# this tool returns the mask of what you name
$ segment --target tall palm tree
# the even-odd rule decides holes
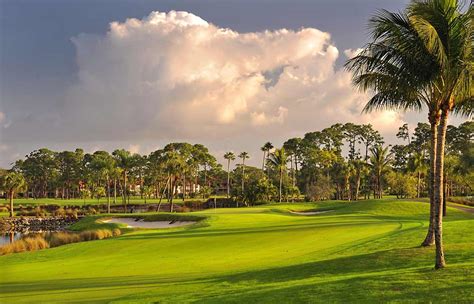
[[[273,144],[271,142],[267,142],[261,147],[261,151],[263,151],[263,155],[262,170],[265,170],[265,166],[267,159],[269,155],[269,151],[274,148]]]
[[[168,150],[164,155],[164,162],[165,170],[168,174],[169,178],[169,186],[168,190],[170,207],[170,212],[173,212],[173,200],[175,191],[176,191],[177,183],[179,179],[179,175],[182,173],[185,166],[185,162],[182,157],[177,151],[173,150]]]
[[[435,96],[436,86],[435,82],[437,66],[435,58],[429,53],[410,20],[408,12],[398,13],[393,13],[386,11],[382,11],[370,19],[369,23],[372,33],[372,42],[366,45],[360,53],[345,64],[346,68],[353,72],[353,83],[364,91],[371,90],[376,92],[364,108],[364,113],[379,109],[412,110],[421,110],[424,105],[428,110],[428,117],[431,127],[431,144],[430,157],[431,161],[430,180],[430,223],[427,235],[422,244],[426,246],[434,244],[434,198],[433,193],[437,135],[437,129],[440,119],[440,105]]]
[[[232,152],[228,152],[224,154],[224,157],[227,161],[227,198],[231,197],[230,196],[230,165],[231,161],[235,160],[235,154]]]
[[[384,173],[388,168],[391,162],[391,155],[389,152],[388,147],[383,147],[380,145],[371,149],[371,154],[372,154],[370,158],[369,165],[372,169],[374,175],[375,181],[375,187],[378,198],[382,198],[383,189],[382,188],[382,178]]]
[[[14,210],[13,201],[15,193],[22,190],[26,188],[26,182],[22,174],[17,172],[9,172],[1,177],[0,182],[0,188],[4,190],[8,195],[9,200],[10,204],[10,217],[14,217]]]
[[[242,159],[242,165],[241,163],[242,169],[241,187],[242,195],[244,191],[245,171],[245,159],[247,159],[249,158],[249,154],[246,152],[242,152],[237,156]]]
[[[283,148],[275,150],[273,153],[270,153],[268,159],[268,163],[276,169],[279,173],[279,201],[281,204],[282,200],[282,186],[283,174],[286,169],[288,158],[284,148]]]
[[[421,152],[415,152],[411,157],[409,161],[408,166],[411,171],[416,173],[417,177],[417,197],[419,198],[421,195],[421,177],[422,173],[426,171],[426,166],[425,155]]]
[[[433,0],[429,1],[416,1],[410,7],[411,21],[429,53],[436,59],[437,66],[436,89],[436,96],[440,106],[441,114],[438,130],[438,140],[436,144],[435,171],[433,192],[434,202],[434,235],[436,247],[436,253],[435,268],[443,268],[445,264],[442,236],[442,216],[443,194],[444,162],[446,132],[448,124],[448,116],[453,111],[470,116],[473,112],[474,94],[474,88],[472,82],[474,75],[474,25],[473,21],[474,9],[472,5],[463,13],[463,1],[451,0]]]
[[[116,160],[118,166],[121,170],[122,174],[123,185],[122,194],[122,199],[124,208],[124,212],[127,212],[127,207],[128,189],[127,184],[128,178],[128,174],[132,168],[133,166],[133,160],[132,156],[130,152],[123,149],[118,149],[120,150],[114,150],[112,154]]]
[[[431,127],[430,177],[430,223],[427,235],[422,245],[432,245],[435,238],[435,226],[441,227],[440,217],[436,215],[439,207],[442,179],[442,161],[444,150],[445,127],[448,113],[453,110],[461,114],[472,115],[473,106],[472,87],[469,82],[472,76],[472,7],[462,14],[461,3],[455,0],[426,0],[412,2],[405,12],[397,13],[383,11],[371,19],[369,25],[372,31],[373,42],[367,44],[361,53],[346,63],[346,68],[353,72],[353,83],[363,90],[371,90],[376,93],[365,106],[364,111],[371,111],[376,109],[419,110],[425,105],[428,110],[428,117]],[[437,256],[436,268],[445,266],[440,252]],[[443,249],[437,244],[437,252]],[[441,236],[437,242],[441,244]]]

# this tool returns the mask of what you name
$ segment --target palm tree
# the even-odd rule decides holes
[[[173,212],[173,201],[175,190],[177,186],[176,184],[179,178],[179,175],[183,170],[185,166],[185,162],[182,157],[176,150],[170,150],[165,152],[164,159],[165,170],[168,174],[169,178],[169,194],[170,212]]]
[[[241,163],[242,169],[241,187],[242,194],[244,193],[244,189],[245,171],[245,159],[247,159],[249,158],[249,154],[246,152],[242,152],[237,156],[242,159],[242,165]]]
[[[440,118],[440,106],[435,96],[436,60],[426,49],[416,30],[410,21],[407,12],[401,13],[394,13],[383,11],[371,19],[369,23],[372,33],[373,42],[366,45],[363,51],[346,63],[346,68],[353,72],[353,83],[364,91],[371,90],[376,93],[364,107],[364,113],[380,109],[392,109],[405,111],[410,109],[419,111],[425,105],[428,110],[428,117],[431,127],[431,144],[430,157],[431,161],[430,180],[430,224],[427,236],[422,244],[426,246],[434,243],[434,199],[433,195],[436,145],[437,139],[437,128]]]
[[[270,150],[274,148],[274,147],[271,142],[267,142],[261,147],[261,151],[263,151],[263,155],[262,170],[265,170],[265,164],[267,160],[269,153]]]
[[[118,167],[121,169],[123,181],[122,197],[124,208],[124,212],[127,212],[127,205],[128,191],[127,186],[128,174],[131,169],[132,169],[133,165],[133,160],[132,156],[130,152],[123,149],[119,149],[121,150],[115,150],[112,154],[116,160]]]
[[[382,198],[382,177],[384,173],[388,168],[388,167],[391,162],[391,155],[388,150],[388,147],[383,148],[381,145],[371,148],[371,154],[372,154],[370,158],[369,165],[372,169],[374,175],[375,181],[375,188],[378,198]]]
[[[392,13],[384,10],[370,20],[373,42],[367,44],[361,53],[346,63],[346,68],[352,71],[354,84],[363,90],[371,90],[376,93],[365,106],[364,111],[371,111],[377,109],[420,110],[424,105],[428,110],[428,117],[431,127],[430,177],[430,223],[427,235],[422,245],[433,245],[436,227],[440,236],[441,217],[437,216],[440,203],[442,179],[442,163],[445,135],[448,113],[453,110],[461,114],[472,115],[472,87],[469,82],[472,77],[472,6],[463,15],[460,2],[455,0],[426,0],[424,1],[414,1],[404,13]],[[438,253],[436,267],[440,268],[445,265]]]
[[[417,174],[417,198],[420,198],[421,194],[421,174],[426,170],[425,157],[423,153],[419,152],[415,152],[412,156],[409,161],[409,169]]]
[[[14,209],[13,202],[14,196],[18,191],[22,191],[26,186],[26,182],[22,174],[17,172],[9,172],[1,177],[0,184],[1,189],[2,189],[8,194],[10,205],[10,217],[14,217]]]
[[[224,157],[227,161],[227,198],[231,197],[230,196],[230,165],[231,161],[235,160],[235,154],[232,152],[228,152],[224,154]]]
[[[444,251],[442,241],[442,216],[443,194],[444,160],[446,133],[449,113],[453,111],[470,116],[473,112],[474,92],[472,81],[474,74],[474,60],[473,45],[474,25],[473,21],[474,9],[472,5],[463,14],[463,2],[455,0],[432,0],[415,2],[410,6],[411,16],[411,21],[429,53],[436,59],[437,67],[435,82],[437,90],[435,94],[440,105],[441,115],[438,130],[438,139],[436,143],[436,150],[434,184],[433,190],[434,194],[434,235],[436,247],[436,253],[435,268],[437,269],[445,267]]]
[[[284,148],[283,148],[275,150],[273,153],[269,153],[268,163],[277,169],[279,173],[279,201],[281,204],[282,200],[282,187],[283,173],[286,169],[286,166],[288,161],[288,157],[286,153]]]

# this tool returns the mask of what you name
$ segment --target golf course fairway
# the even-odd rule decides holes
[[[399,302],[474,302],[474,215],[449,207],[444,222],[444,235],[447,269],[434,271],[434,247],[424,248],[419,246],[425,235],[428,223],[429,205],[424,202],[390,199],[353,202],[332,202],[265,205],[251,208],[213,209],[195,213],[208,218],[185,228],[134,230],[115,238],[72,244],[34,252],[18,253],[0,257],[0,303],[52,303],[56,302],[79,303],[218,303]],[[78,229],[87,229],[87,225],[101,226],[97,217],[83,220],[77,224]],[[312,216],[294,214],[289,211],[334,210]]]

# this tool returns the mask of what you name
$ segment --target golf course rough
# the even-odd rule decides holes
[[[72,244],[45,250],[15,254],[0,257],[0,303],[62,302],[75,303],[189,303],[229,303],[386,302],[473,302],[474,295],[474,215],[450,207],[444,221],[445,245],[448,267],[440,271],[433,270],[434,248],[419,248],[427,228],[429,204],[405,200],[385,199],[354,202],[332,202],[289,204],[274,204],[250,208],[208,210],[192,214],[206,219],[195,225],[164,229],[137,229],[116,238]],[[93,217],[78,223],[76,229],[111,227],[112,223],[104,224]],[[334,210],[305,217],[291,212]]]

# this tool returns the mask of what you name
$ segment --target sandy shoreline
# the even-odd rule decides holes
[[[327,210],[323,211],[310,211],[304,212],[290,211],[290,213],[300,215],[316,215],[325,213],[335,211],[333,210]]]

